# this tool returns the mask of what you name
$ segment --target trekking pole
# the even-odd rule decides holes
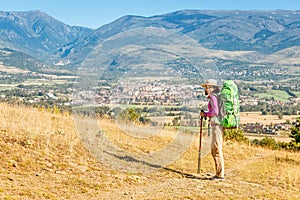
[[[200,174],[201,159],[201,151],[202,137],[202,128],[203,122],[203,118],[201,115],[200,120],[200,134],[199,143],[198,158],[198,166],[197,173]]]

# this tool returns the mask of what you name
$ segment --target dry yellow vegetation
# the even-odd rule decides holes
[[[261,112],[241,112],[240,114],[241,120],[241,124],[254,123],[258,122],[259,123],[266,125],[270,125],[271,123],[275,124],[276,123],[281,124],[279,123],[284,123],[288,120],[291,122],[295,120],[295,119],[300,116],[296,115],[283,115],[283,119],[279,119],[277,115],[262,115]]]
[[[201,168],[201,176],[197,175],[198,136],[188,150],[174,164],[147,174],[126,173],[113,170],[90,155],[81,142],[75,128],[73,117],[68,114],[55,113],[40,109],[0,103],[0,154],[1,158],[0,165],[0,199],[300,199],[300,154],[293,152],[269,150],[228,141],[224,142],[224,149],[226,178],[222,181],[214,181],[208,180],[206,175],[214,173],[213,161],[210,155],[203,156]],[[144,142],[139,142],[120,132],[110,120],[100,120],[104,126],[105,131],[114,142],[129,151],[146,152],[161,147],[172,140],[172,134],[170,130]]]

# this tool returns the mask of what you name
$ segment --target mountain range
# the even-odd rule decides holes
[[[95,29],[67,25],[40,11],[16,12],[0,12],[0,49],[9,49],[26,54],[44,63],[60,65],[76,65],[81,63],[91,52],[96,47],[103,42],[113,37],[126,31],[143,29],[148,28],[159,28],[174,31],[187,36],[194,40],[202,47],[208,50],[212,56],[222,59],[233,59],[232,55],[238,52],[249,52],[252,57],[251,59],[257,62],[283,62],[282,59],[292,60],[294,64],[299,64],[297,60],[299,54],[300,38],[300,11],[292,10],[256,11],[244,11],[234,10],[230,11],[194,10],[184,10],[176,12],[148,17],[138,16],[124,16],[110,23]]]
[[[8,48],[28,54],[36,58],[46,61],[49,59],[54,58],[56,51],[64,45],[74,41],[81,37],[83,37],[93,30],[83,27],[69,26],[40,11],[29,11],[27,12],[0,12],[0,48]]]

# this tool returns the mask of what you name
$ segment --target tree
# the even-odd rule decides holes
[[[134,122],[138,122],[138,119],[142,116],[133,108],[128,108],[126,109],[120,113],[119,117],[118,115],[119,120],[120,120],[127,123]]]
[[[296,123],[294,127],[291,128],[291,133],[290,137],[292,137],[294,142],[297,144],[298,143],[300,143],[300,117],[296,119]]]
[[[121,111],[118,117],[118,119],[125,123],[136,123],[149,124],[151,122],[150,118],[141,115],[141,111],[143,111],[139,108],[128,108],[122,111]]]
[[[180,117],[175,117],[172,121],[173,126],[179,126],[180,124]]]
[[[99,106],[101,107],[96,107],[95,109],[95,113],[97,113],[101,116],[103,116],[103,115],[108,113],[110,111],[110,107],[106,106]]]

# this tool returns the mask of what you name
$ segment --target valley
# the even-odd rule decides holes
[[[110,23],[94,29],[66,24],[41,11],[0,11],[0,199],[299,199],[300,169],[299,142],[300,86],[300,16],[299,11],[284,10],[257,11],[253,10],[182,10],[169,13],[147,17],[130,15],[123,16]],[[199,145],[199,111],[207,109],[207,99],[201,84],[211,78],[216,79],[221,87],[224,80],[235,80],[239,90],[241,126],[236,130],[223,132],[223,147],[225,163],[225,180],[209,180],[214,174],[214,163],[210,154],[211,138],[207,120],[203,120],[203,137],[200,174],[196,174]]]

